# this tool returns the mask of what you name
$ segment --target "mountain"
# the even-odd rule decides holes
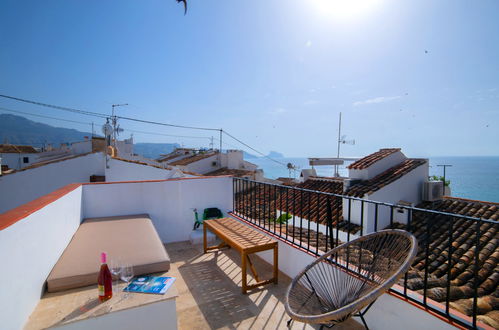
[[[36,147],[40,147],[48,143],[58,145],[61,143],[67,143],[79,141],[83,141],[85,136],[91,136],[91,132],[83,132],[73,129],[71,129],[56,127],[41,123],[32,121],[21,116],[6,114],[0,114],[0,143],[6,143],[22,145],[31,145]]]
[[[243,155],[244,159],[251,159],[258,158],[258,156],[251,154],[245,151],[243,151]]]
[[[175,148],[179,148],[181,146],[176,143],[135,143],[134,146],[134,153],[141,155],[145,157],[154,159],[158,158],[162,154],[166,154],[172,152]]]
[[[284,158],[285,156],[281,153],[274,151],[270,151],[268,155],[267,156],[267,157],[274,158]]]

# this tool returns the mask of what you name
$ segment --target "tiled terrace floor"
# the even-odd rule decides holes
[[[230,249],[203,254],[201,245],[192,245],[188,242],[166,244],[166,248],[170,256],[172,264],[171,270],[172,276],[178,277],[176,284],[179,294],[177,301],[177,313],[179,329],[285,329],[288,318],[283,305],[285,291],[291,280],[285,274],[279,273],[279,285],[270,284],[251,291],[246,295],[241,294],[241,277],[240,258],[238,252]],[[251,256],[261,278],[271,277],[272,267],[262,260]],[[350,320],[341,327],[335,327],[335,329],[364,329],[356,320]],[[312,329],[317,328],[297,322],[293,322],[292,329]]]

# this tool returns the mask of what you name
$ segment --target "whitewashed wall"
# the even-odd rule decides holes
[[[0,297],[0,329],[21,329],[25,322],[36,306],[42,294],[42,289],[47,277],[74,234],[81,221],[81,198],[82,190],[80,186],[75,190],[8,227],[0,231],[0,260],[2,260],[0,275],[1,290]]]
[[[429,166],[427,161],[426,163],[416,168],[402,177],[370,195],[368,199],[396,204],[401,200],[409,202],[415,205],[419,204],[422,200],[422,191],[424,182],[427,180],[429,172]],[[378,213],[378,228],[382,229],[390,224],[390,219],[391,207],[379,206]]]
[[[84,218],[146,213],[149,214],[159,235],[163,242],[171,242],[188,240],[193,227],[194,219],[193,209],[197,208],[200,213],[207,207],[217,207],[225,214],[232,209],[232,177],[215,177],[213,178],[198,178],[174,180],[161,182],[113,183],[87,185],[83,186],[83,214]]]
[[[71,148],[70,146],[71,152],[73,154],[79,154],[88,153],[92,151],[92,142],[91,140],[87,140],[85,141],[75,142],[71,144]]]
[[[8,153],[1,153],[0,156],[2,160],[1,164],[6,165],[10,168],[18,170],[27,166],[32,165],[32,163],[36,161],[37,157],[37,154],[28,154]],[[23,159],[24,157],[28,157],[29,162],[24,164]]]
[[[193,163],[189,164],[186,166],[179,166],[179,167],[187,170],[193,172],[203,174],[219,169],[221,167],[219,163],[219,156],[220,155],[216,154],[215,155],[205,158]],[[216,162],[216,166],[211,165],[214,162]]]
[[[129,181],[152,180],[163,180],[171,178],[175,172],[170,170],[162,169],[146,165],[139,164],[113,159],[108,160],[108,168],[105,169],[106,180],[107,182],[120,181]]]
[[[424,181],[428,179],[428,162],[411,171],[400,178],[377,191],[372,194],[367,196],[368,200],[396,204],[402,200],[416,205],[420,203],[422,198],[422,189]],[[378,214],[377,225],[378,230],[386,228],[390,224],[391,214],[391,208],[387,206],[379,205],[377,212],[374,204],[365,202],[364,205],[364,233],[368,233],[375,230],[375,215]],[[361,201],[352,201],[350,218],[352,223],[361,224]],[[348,219],[348,200],[343,198],[343,218]]]
[[[6,175],[0,176],[0,213],[26,203],[71,183],[88,182],[91,175],[104,175],[104,158],[102,153],[96,153],[80,157],[45,165],[35,168]]]

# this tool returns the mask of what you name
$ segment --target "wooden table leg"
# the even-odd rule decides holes
[[[245,252],[243,252],[241,253],[242,265],[242,293],[245,294],[246,294],[247,290],[247,257]]]
[[[203,226],[203,243],[204,253],[208,252],[207,251],[207,229],[205,224],[201,225]]]
[[[274,254],[274,260],[273,271],[274,283],[277,284],[278,282],[278,245],[277,243],[273,250]]]

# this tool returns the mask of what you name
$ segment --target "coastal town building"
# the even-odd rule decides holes
[[[258,166],[243,159],[243,152],[240,150],[229,150],[221,153],[217,150],[198,150],[183,148],[178,148],[171,153],[164,155],[157,159],[158,162],[179,168],[179,169],[200,174],[213,176],[224,175],[232,175],[238,177],[243,177],[258,181],[264,180],[263,170],[257,168]]]
[[[1,167],[0,171],[6,172],[10,169],[18,170],[25,167],[30,165],[37,159],[38,151],[31,146],[26,146],[6,144],[0,144],[0,163]]]

